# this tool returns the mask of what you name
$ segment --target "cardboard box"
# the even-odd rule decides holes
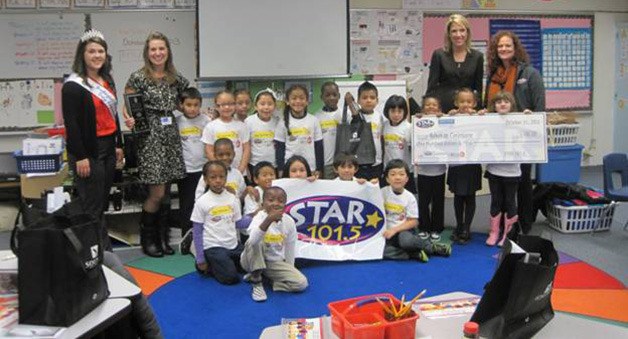
[[[68,176],[68,164],[65,164],[60,171],[53,175],[29,177],[25,174],[20,175],[20,179],[21,193],[23,198],[36,199],[40,199],[42,193],[46,190],[51,189],[57,186],[61,186]]]

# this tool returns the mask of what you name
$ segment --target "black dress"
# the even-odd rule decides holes
[[[476,93],[478,105],[481,103],[484,57],[482,53],[476,50],[472,49],[467,54],[464,61],[460,63],[456,62],[451,53],[445,52],[442,48],[433,52],[431,62],[426,95],[437,97],[440,101],[443,113],[447,113],[454,108],[454,95],[456,90],[465,87],[472,89]]]
[[[449,166],[447,174],[447,182],[449,190],[455,195],[465,196],[474,195],[476,191],[480,190],[482,185],[482,168],[480,164],[467,164],[463,165],[459,165]]]

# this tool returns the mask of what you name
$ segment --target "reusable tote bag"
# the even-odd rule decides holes
[[[373,137],[371,123],[366,121],[361,112],[352,118],[350,123],[348,120],[347,113],[348,106],[345,104],[343,108],[342,120],[337,129],[335,148],[335,154],[344,153],[355,155],[360,165],[370,165],[375,163],[376,152]]]
[[[75,214],[70,212],[73,208],[66,205],[60,210],[25,227],[21,226],[14,233],[16,239],[12,239],[12,247],[18,258],[18,286],[19,322],[26,324],[57,326],[70,326],[92,310],[108,297],[109,291],[102,267],[103,253],[99,221],[88,214]]]
[[[520,235],[516,244],[510,240],[505,243],[501,255],[501,261],[497,270],[491,281],[485,287],[485,292],[473,315],[471,320],[480,324],[480,335],[489,338],[530,338],[535,334],[555,316],[551,303],[551,295],[553,283],[558,263],[558,255],[551,241],[537,236],[528,236]]]

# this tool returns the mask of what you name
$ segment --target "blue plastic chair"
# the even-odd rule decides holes
[[[628,156],[624,153],[612,153],[603,157],[604,192],[606,197],[615,201],[628,202]],[[615,187],[613,181],[613,176],[614,172],[620,174],[621,182],[621,187]],[[624,226],[625,231],[628,227],[628,220]]]

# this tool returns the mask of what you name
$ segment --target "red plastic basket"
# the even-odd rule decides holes
[[[393,301],[397,307],[401,301],[390,294],[384,293],[382,294],[370,295],[343,300],[329,303],[328,306],[331,314],[332,330],[338,337],[346,339],[403,339],[415,337],[416,323],[419,317],[415,312],[410,311],[410,316],[406,318],[393,321],[389,321],[385,319],[385,313],[382,307],[376,300],[378,298],[386,303]]]

